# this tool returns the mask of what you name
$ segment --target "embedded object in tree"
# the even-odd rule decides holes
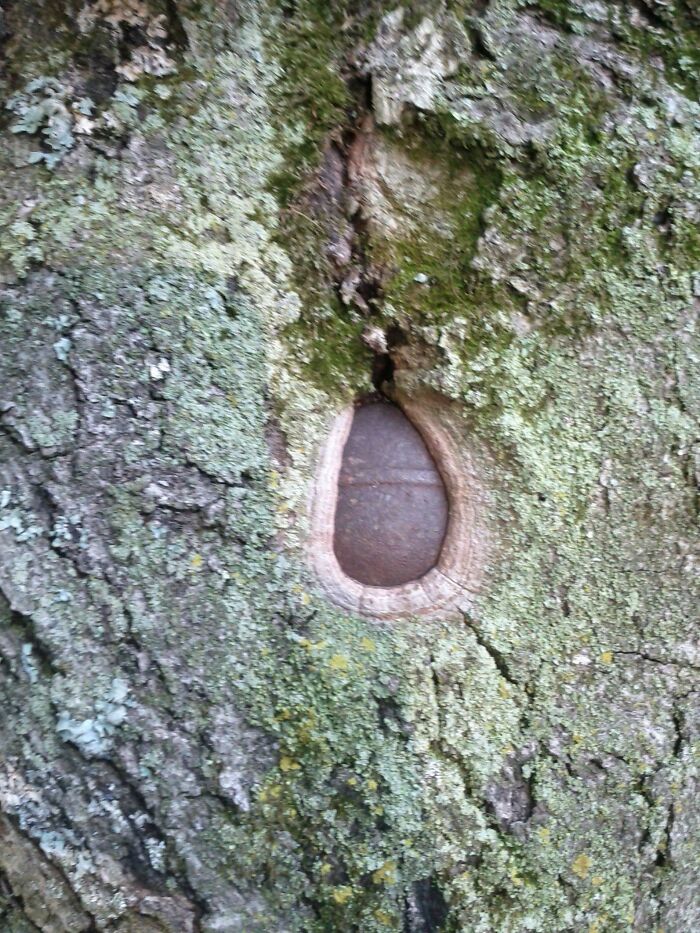
[[[355,411],[351,429],[343,452],[335,519],[334,548],[337,559],[344,573],[362,584],[380,587],[399,586],[420,578],[437,564],[447,528],[449,509],[445,486],[437,467],[420,434],[398,406],[382,400],[363,404]]]

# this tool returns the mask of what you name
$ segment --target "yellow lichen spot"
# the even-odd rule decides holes
[[[274,799],[278,799],[282,793],[282,789],[281,785],[272,785],[269,789],[269,795]]]
[[[518,887],[522,886],[524,882],[517,872],[517,869],[514,868],[510,870],[509,874],[511,881],[514,886]]]
[[[199,553],[195,553],[191,558],[190,565],[193,570],[199,570],[203,563],[203,558]]]
[[[507,699],[511,696],[510,691],[506,683],[502,679],[499,683],[498,690],[499,694],[502,699]]]
[[[574,745],[579,745],[581,744],[583,740],[583,736],[581,734],[577,733],[573,733],[572,737],[572,741]]]
[[[285,707],[286,708],[282,708],[275,718],[278,721],[286,721],[292,718],[293,714],[289,709]]]
[[[585,879],[588,875],[592,862],[589,856],[584,853],[582,853],[574,860],[571,866],[572,872],[580,878]]]
[[[312,642],[308,639],[304,638],[305,639],[301,639],[299,643],[309,651],[315,651],[320,650],[326,647],[327,642],[323,640],[316,642]]]
[[[352,898],[353,894],[352,888],[348,886],[338,886],[333,889],[332,894],[333,900],[338,904],[342,905]]]
[[[372,808],[372,812],[376,815],[380,816],[384,814],[384,810],[383,806],[379,805],[377,805]]]
[[[277,489],[279,486],[280,474],[275,470],[271,470],[269,473],[269,485],[272,490]]]
[[[371,778],[366,781],[366,786],[372,793],[378,789],[378,782],[374,779]]]
[[[238,400],[234,393],[228,393],[226,397],[230,405],[234,408],[238,408]]]
[[[551,830],[547,827],[539,827],[537,831],[541,843],[546,846],[550,844],[551,838]]]
[[[388,860],[378,869],[372,874],[373,883],[378,885],[381,884],[391,885],[396,883],[396,869],[397,865],[394,860]]]
[[[354,777],[350,777],[347,781],[347,784],[351,786],[356,786],[358,782],[357,783],[357,778],[353,776]]]
[[[392,925],[393,919],[391,915],[382,909],[377,909],[374,914],[376,920],[384,925]]]
[[[588,933],[600,933],[600,924],[598,920],[594,920],[589,926]]]
[[[594,875],[591,879],[591,883],[594,887],[598,887],[604,883],[604,877],[600,875]]]
[[[608,665],[613,662],[613,653],[608,650],[601,652],[600,659],[602,663]]]
[[[349,664],[348,658],[341,654],[337,654],[332,656],[329,662],[330,666],[333,670],[342,671],[348,670]]]
[[[284,772],[295,771],[300,769],[300,764],[296,761],[290,757],[286,755],[282,755],[280,759],[279,766],[280,770]]]
[[[323,877],[330,873],[332,866],[328,863],[323,863],[320,867],[320,873]]]
[[[363,650],[370,652],[374,651],[376,648],[376,643],[372,639],[365,636],[361,639],[360,644]]]
[[[302,592],[300,597],[302,605],[307,606],[311,601],[311,596],[306,592]]]

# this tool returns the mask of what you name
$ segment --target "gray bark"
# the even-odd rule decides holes
[[[3,76],[0,278],[0,929],[9,933],[303,931],[688,932],[700,928],[698,790],[700,655],[697,637],[699,202],[698,14],[690,0],[457,0],[407,3],[226,0],[6,0],[0,4]],[[483,573],[479,592],[437,618],[375,620],[339,610],[322,593],[307,561],[310,501],[323,443],[335,415],[374,384],[441,405],[478,474]]]

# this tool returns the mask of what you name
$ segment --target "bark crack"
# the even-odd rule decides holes
[[[467,615],[463,613],[462,617],[465,624],[476,640],[480,647],[485,650],[493,662],[500,675],[513,687],[518,688],[521,686],[520,682],[513,676],[502,652],[499,651],[470,619]]]

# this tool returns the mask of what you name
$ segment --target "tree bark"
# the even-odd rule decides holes
[[[9,933],[303,931],[465,931],[477,933],[644,931],[683,933],[700,928],[698,786],[700,739],[697,621],[700,220],[699,14],[691,0],[346,0],[3,0],[0,11],[3,56],[0,426],[0,928]],[[338,413],[372,391],[430,407],[468,462],[478,579],[454,601],[420,618],[389,609],[382,620],[334,605],[309,561],[310,526],[321,452]]]

